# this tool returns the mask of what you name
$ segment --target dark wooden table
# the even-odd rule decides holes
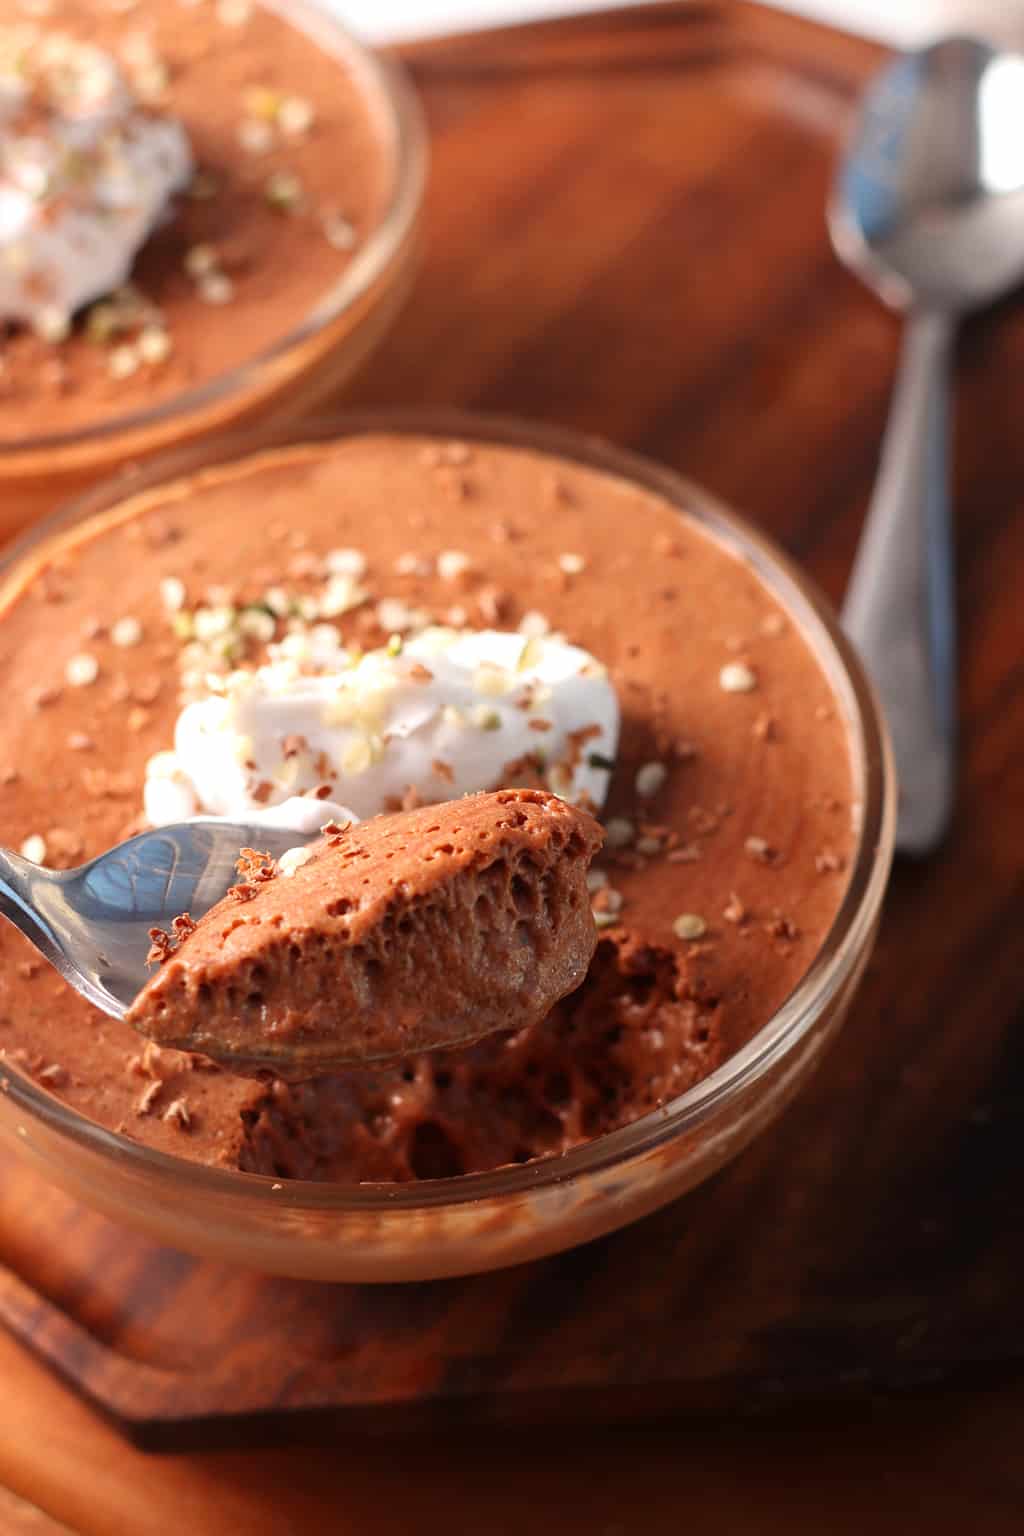
[[[648,1319],[697,1379],[729,1380],[722,1402],[759,1409],[750,1425],[496,1438],[466,1430],[409,1443],[146,1459],[8,1339],[0,1335],[0,1479],[85,1533],[164,1533],[173,1508],[195,1534],[291,1530],[453,1530],[674,1533],[689,1516],[732,1532],[893,1530],[1018,1529],[1023,1483],[1017,1450],[1024,1398],[1020,1389],[877,1404],[874,1388],[1015,1370],[1024,1353],[1020,1127],[1024,1088],[1020,926],[1024,906],[1024,528],[1016,504],[1024,483],[1024,440],[1016,402],[1024,345],[1024,307],[1012,300],[969,326],[960,359],[957,455],[963,752],[956,830],[940,858],[897,870],[877,955],[854,1016],[811,1091],[740,1163],[649,1229],[687,1281],[671,1293],[680,1313]],[[680,467],[771,530],[840,596],[874,473],[898,342],[898,323],[835,265],[821,214],[835,148],[858,87],[881,55],[870,45],[747,5],[693,3],[425,45],[406,52],[426,104],[435,148],[424,269],[404,320],[352,392],[357,405],[455,404],[513,412],[596,431]],[[640,1316],[644,1284],[616,1239],[577,1267],[613,1277],[626,1314]],[[37,1261],[34,1280],[69,1307],[89,1291],[54,1245]],[[861,1401],[803,1417],[793,1398],[858,1392]]]

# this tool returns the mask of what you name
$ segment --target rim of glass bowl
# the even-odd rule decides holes
[[[317,45],[351,70],[381,123],[382,133],[391,158],[392,173],[386,205],[375,227],[332,286],[328,288],[298,324],[252,357],[163,402],[67,431],[14,439],[0,435],[0,460],[47,450],[77,449],[173,421],[246,392],[263,371],[305,345],[360,302],[385,273],[410,236],[420,212],[428,167],[427,133],[419,102],[403,68],[394,60],[374,53],[324,7],[325,0],[256,0],[259,5],[307,34]]]
[[[421,411],[353,412],[299,426],[225,435],[167,453],[90,491],[32,529],[5,552],[0,567],[0,599],[15,566],[60,531],[154,487],[205,467],[258,458],[268,451],[373,432],[454,438],[549,453],[632,481],[667,498],[753,567],[800,625],[824,666],[845,711],[860,798],[860,833],[843,901],[812,965],[784,1004],[745,1046],[689,1091],[633,1122],[553,1158],[445,1179],[404,1184],[346,1184],[291,1180],[213,1167],[145,1147],[93,1123],[9,1067],[8,1100],[58,1133],[168,1187],[187,1181],[191,1195],[247,1202],[266,1211],[303,1210],[354,1212],[414,1211],[512,1197],[593,1174],[658,1149],[725,1110],[796,1047],[853,973],[879,913],[891,863],[895,817],[895,780],[886,728],[865,673],[816,584],[767,538],[682,475],[599,440],[561,429],[501,416],[431,409]]]

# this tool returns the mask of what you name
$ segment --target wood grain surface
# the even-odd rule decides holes
[[[743,1536],[1019,1536],[1024,1477],[1019,1451],[1024,1422],[1024,1390],[947,1394],[865,1403],[843,1414],[781,1414],[750,1424],[665,1426],[656,1429],[497,1433],[474,1430],[409,1438],[353,1436],[329,1446],[282,1441],[271,1449],[191,1452],[154,1457],[136,1449],[0,1332],[0,1480],[82,1536],[170,1536],[180,1528],[195,1536],[524,1536],[677,1536],[685,1530]],[[0,1507],[0,1536],[64,1536],[63,1530],[4,1523]]]
[[[1019,927],[1024,891],[1024,633],[1022,614],[1024,439],[1017,421],[1017,374],[1024,358],[1024,308],[1011,301],[968,328],[959,371],[957,482],[963,743],[957,825],[940,857],[896,872],[878,951],[854,1014],[812,1088],[779,1125],[708,1186],[631,1229],[559,1259],[481,1279],[377,1290],[264,1280],[152,1248],[14,1173],[0,1188],[0,1315],[68,1378],[149,1443],[184,1435],[205,1444],[231,1428],[251,1440],[311,1429],[287,1410],[323,1411],[323,1429],[643,1417],[673,1409],[773,1412],[780,1401],[858,1393],[1016,1365],[1024,1356],[1022,1185],[1019,1131],[1024,1085]],[[408,52],[435,142],[425,265],[405,318],[353,392],[359,406],[431,403],[498,409],[596,431],[683,469],[770,530],[840,596],[872,481],[898,343],[898,323],[834,263],[821,214],[838,140],[857,90],[880,56],[873,46],[750,6],[728,3],[667,7],[423,46]],[[231,1411],[268,1415],[227,1426]]]

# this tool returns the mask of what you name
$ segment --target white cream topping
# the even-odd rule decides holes
[[[302,661],[290,654],[289,639],[268,648],[271,660],[264,666],[210,679],[210,694],[186,706],[178,719],[173,753],[160,753],[148,766],[145,799],[146,816],[155,826],[202,812],[247,820],[295,806],[296,797],[309,797],[319,821],[365,818],[395,807],[411,791],[427,803],[522,780],[527,759],[553,791],[568,800],[603,804],[618,740],[619,716],[616,695],[604,669],[590,654],[555,637],[525,639],[520,633],[427,629],[409,641],[354,658],[323,628],[313,663],[304,644]]]
[[[186,133],[178,120],[142,109],[115,60],[101,49],[61,34],[26,26],[0,27],[0,318],[31,324],[46,340],[61,340],[76,309],[124,285],[139,249],[162,218],[173,195],[188,183],[194,166]]]

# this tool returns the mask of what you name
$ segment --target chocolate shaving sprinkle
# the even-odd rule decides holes
[[[147,953],[146,960],[147,965],[157,964],[161,965],[171,958],[176,947],[176,943],[173,937],[158,927],[148,929],[148,936],[151,941],[151,947]]]
[[[243,882],[265,882],[273,878],[277,872],[276,863],[269,853],[259,851],[244,846],[236,863],[236,869]]]
[[[340,838],[350,829],[351,823],[340,824],[335,821],[331,820],[321,826],[320,831],[322,835],[328,838]]]

